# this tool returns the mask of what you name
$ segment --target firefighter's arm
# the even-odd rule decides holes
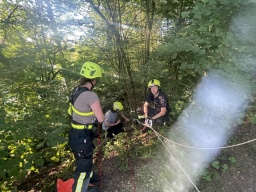
[[[119,113],[121,117],[125,119],[126,122],[130,121],[129,120],[121,110]]]
[[[102,110],[99,99],[98,101],[95,101],[91,106],[91,108],[95,115],[98,121],[98,122],[102,123],[105,119],[105,117]]]
[[[144,105],[144,116],[146,120],[148,117],[148,107],[149,103],[147,102],[145,102]]]
[[[108,123],[106,120],[105,123],[106,128],[107,127],[111,127],[116,125],[120,123],[122,121],[119,120],[115,123]]]
[[[165,107],[160,109],[162,110],[157,114],[150,119],[154,119],[153,120],[158,118],[166,114],[166,110],[167,111]]]

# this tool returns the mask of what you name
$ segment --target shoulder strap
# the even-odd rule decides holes
[[[73,106],[75,101],[77,99],[80,94],[86,91],[88,91],[90,90],[86,87],[75,87],[72,92],[69,100]]]

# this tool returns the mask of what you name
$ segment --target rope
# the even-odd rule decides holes
[[[160,134],[154,130],[155,129],[151,126],[147,126],[149,125],[144,124],[141,123],[137,120],[139,123],[140,124],[142,124],[144,126],[151,128],[161,142],[171,156],[172,156],[176,163],[188,179],[192,184],[197,191],[200,192],[196,185],[195,184],[186,172],[182,167],[178,161],[168,148],[165,144],[160,137]],[[136,120],[135,118],[134,120]]]
[[[100,153],[101,141],[101,137],[100,133],[101,125],[99,122],[97,127],[98,129],[98,149],[97,153],[98,167],[100,178],[100,189],[102,186],[102,165],[101,165],[102,163],[100,157]]]
[[[201,150],[208,149],[225,149],[229,148],[236,147],[249,143],[254,142],[252,141],[256,141],[256,138],[248,141],[237,144],[227,146],[219,147],[194,147],[186,145],[181,144],[174,142],[158,133],[157,131],[156,134],[157,134],[163,138],[167,140],[167,141],[172,143],[186,148],[197,149],[203,149]]]
[[[130,156],[131,155],[127,154],[128,161],[128,165],[130,169],[130,180],[132,184],[133,188],[133,191],[136,192],[136,187],[134,179],[134,172],[130,163]],[[128,148],[128,143],[127,141],[126,150],[129,151]],[[127,136],[127,140],[128,142],[128,138]]]
[[[201,150],[210,149],[224,149],[229,148],[236,147],[246,144],[256,141],[256,138],[248,141],[237,144],[227,146],[219,147],[195,147],[191,146],[178,143],[171,140],[165,137],[153,129],[153,127],[151,126],[146,125],[142,123],[137,119],[132,119],[138,122],[140,124],[144,126],[148,127],[153,130],[155,134],[161,137],[169,142],[174,144],[185,148],[196,149],[203,149]]]
[[[157,133],[152,127],[151,129],[155,132],[158,138],[164,146],[169,153],[173,158],[179,167],[188,179],[192,184],[197,191],[200,192],[196,185],[195,184],[186,172],[182,167],[178,161],[171,152],[162,140],[159,135],[158,133],[157,135]]]
[[[136,192],[136,187],[134,179],[134,172],[130,164],[130,159],[128,156],[128,165],[130,168],[130,178],[133,188],[134,192]]]
[[[177,160],[165,144],[160,137],[161,137],[169,142],[173,143],[173,144],[181,146],[186,148],[195,149],[222,149],[234,147],[240,146],[245,144],[250,143],[256,140],[256,138],[248,141],[233,145],[221,147],[200,147],[196,147],[185,145],[172,141],[169,139],[165,137],[156,131],[155,130],[153,127],[146,124],[141,123],[138,119],[132,119],[136,121],[138,121],[137,122],[145,127],[145,126],[151,129],[156,135],[168,152],[173,158],[179,167],[188,179],[192,184],[197,191],[200,192],[196,185],[195,184]]]

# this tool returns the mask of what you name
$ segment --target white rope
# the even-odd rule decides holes
[[[154,131],[158,138],[164,146],[169,153],[173,158],[179,167],[188,179],[192,184],[197,191],[200,192],[196,185],[195,184],[186,172],[182,167],[178,161],[171,152],[165,144],[160,137],[160,134],[154,130],[152,126],[148,127],[150,128]],[[142,125],[144,125],[143,123]],[[145,126],[147,126],[146,124]]]
[[[180,146],[187,148],[194,149],[201,149],[203,150],[210,149],[208,150],[213,149],[224,149],[229,148],[236,147],[250,143],[256,141],[256,138],[248,141],[237,144],[227,146],[219,147],[195,147],[191,146],[178,143],[171,140],[165,137],[156,131],[154,130],[152,126],[149,126],[140,122],[138,119],[133,119],[135,120],[140,124],[150,128],[151,129],[156,133],[154,134],[156,134],[163,138],[169,142],[174,144]]]
[[[185,145],[172,141],[169,139],[165,137],[156,131],[155,130],[153,127],[146,124],[141,123],[138,119],[132,119],[138,122],[140,124],[144,126],[148,127],[153,131],[164,146],[169,153],[173,158],[179,167],[188,179],[192,184],[197,191],[200,192],[196,185],[195,184],[177,160],[165,144],[160,137],[161,137],[169,142],[174,144],[180,146],[187,148],[194,149],[222,149],[234,147],[240,146],[245,144],[250,143],[256,140],[256,138],[248,141],[233,145],[221,147],[200,147],[196,147]]]

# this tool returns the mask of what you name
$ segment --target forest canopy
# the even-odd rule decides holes
[[[0,140],[0,181],[1,191],[13,189],[15,183],[22,182],[28,174],[39,172],[47,164],[59,164],[71,158],[70,152],[66,150],[69,125],[67,117],[68,99],[72,88],[78,84],[80,68],[84,62],[91,61],[100,65],[103,69],[103,76],[95,90],[99,96],[104,111],[111,107],[112,103],[117,100],[123,102],[125,109],[128,114],[142,104],[148,91],[147,86],[148,81],[155,78],[161,81],[162,88],[169,97],[171,110],[170,117],[175,121],[184,109],[192,100],[193,91],[202,78],[207,75],[209,71],[215,70],[232,81],[236,79],[242,86],[249,86],[253,94],[249,97],[252,104],[255,99],[255,79],[256,27],[254,17],[255,1],[235,0],[183,0],[179,1],[163,0],[76,0],[72,1],[60,0],[0,0],[0,99],[1,103],[0,114],[1,123]],[[255,107],[251,106],[247,113],[248,120],[252,123],[256,123]],[[243,30],[252,30],[251,36],[243,36],[239,39],[234,33],[243,33]],[[234,18],[238,17],[242,18],[233,25]],[[252,13],[250,18],[245,13]]]

